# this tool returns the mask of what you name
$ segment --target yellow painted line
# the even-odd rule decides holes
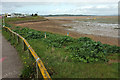
[[[21,36],[15,32],[13,32],[10,28],[6,27],[4,28],[6,28],[11,32],[16,35],[20,37],[25,43],[28,48],[35,59],[42,74],[44,79],[47,80],[52,80],[48,72],[47,71],[47,70],[44,65],[42,61],[35,52],[26,40]]]

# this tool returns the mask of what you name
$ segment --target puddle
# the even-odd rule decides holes
[[[116,29],[114,28],[118,28],[118,24],[108,24],[104,23],[90,22],[76,21],[71,22],[73,23],[68,24],[64,24],[64,26],[71,26],[72,28],[71,29],[67,29],[67,30],[76,31],[79,33],[88,34],[98,35],[112,37],[120,37],[118,34],[118,30],[120,29]]]

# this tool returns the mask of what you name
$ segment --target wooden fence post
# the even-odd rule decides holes
[[[20,44],[20,40],[19,36],[17,36],[18,44]]]
[[[18,34],[17,37],[17,44],[19,44],[18,38]]]
[[[10,36],[11,36],[11,32],[9,31],[8,31]]]
[[[10,31],[10,40],[12,40],[12,33]]]
[[[13,38],[15,41],[15,34],[13,32]]]
[[[36,63],[36,73],[37,73],[36,77],[38,80],[38,69],[37,60]]]
[[[23,39],[23,47],[25,52],[27,49],[27,47]]]
[[[6,30],[8,29],[4,28],[6,32],[8,31]]]
[[[11,38],[13,38],[13,33],[11,31],[11,36],[12,34]]]
[[[23,48],[25,52],[25,43],[23,39]]]
[[[12,32],[13,36],[13,42],[15,46],[16,41],[14,32],[13,34]]]
[[[6,31],[7,33],[7,29],[6,27]]]
[[[6,33],[6,28],[4,27],[3,28],[3,29]]]

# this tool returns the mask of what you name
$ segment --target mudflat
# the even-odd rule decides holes
[[[49,20],[43,21],[23,22],[24,23],[20,22],[16,22],[18,23],[13,22],[11,23],[17,26],[27,27],[33,29],[41,31],[52,32],[52,33],[56,33],[64,35],[66,35],[68,31],[69,32],[69,36],[77,38],[82,37],[87,37],[91,38],[96,41],[100,41],[104,44],[107,44],[120,46],[119,41],[120,40],[119,31],[120,29],[118,28],[117,19],[118,19],[117,16],[75,16],[77,17],[73,16],[71,17],[65,16],[67,17],[63,16],[65,17],[44,17],[48,19]]]

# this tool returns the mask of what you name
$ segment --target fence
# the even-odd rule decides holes
[[[20,41],[20,39],[22,39],[24,44],[23,43],[24,47],[24,51],[28,49],[29,51],[35,59],[36,61],[37,77],[38,79],[38,71],[37,66],[38,66],[44,79],[47,80],[52,80],[44,65],[40,58],[38,56],[29,44],[22,36],[13,31],[9,28],[4,26],[3,29],[4,27],[5,31],[8,31],[12,37],[13,35],[14,39],[16,35],[17,37],[17,43],[21,42]],[[26,47],[27,45],[27,49]]]

